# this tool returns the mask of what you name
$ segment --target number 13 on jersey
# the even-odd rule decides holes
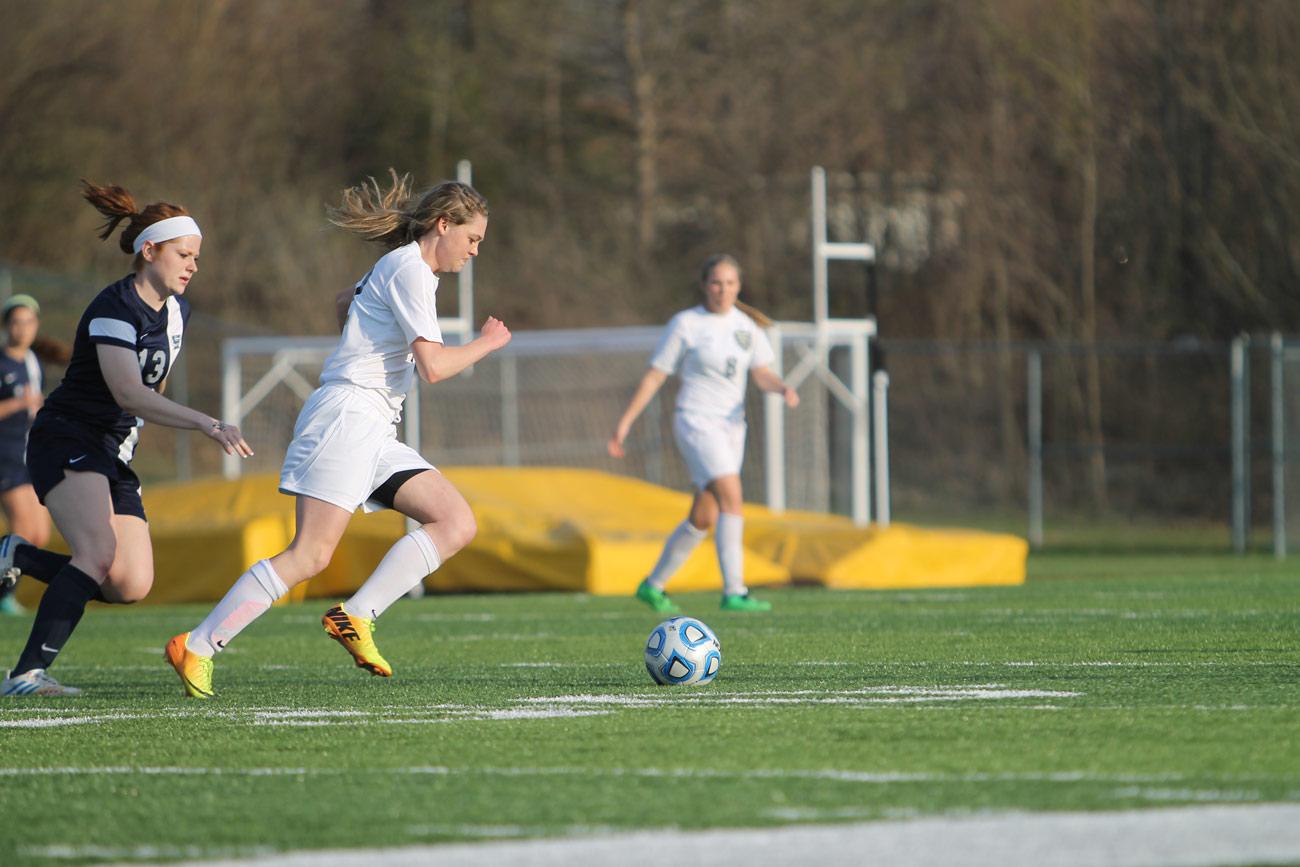
[[[166,372],[167,364],[167,356],[165,351],[160,349],[150,350],[146,348],[138,350],[139,362],[142,374],[142,380],[145,385],[156,385],[163,377]]]

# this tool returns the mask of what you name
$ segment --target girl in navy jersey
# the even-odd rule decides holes
[[[395,509],[423,525],[398,540],[358,591],[341,605],[329,609],[322,619],[326,632],[352,655],[356,665],[379,677],[393,674],[371,638],[375,618],[474,538],[477,526],[470,507],[452,484],[415,450],[397,440],[395,429],[404,399],[418,376],[429,384],[453,377],[511,340],[506,325],[489,316],[476,339],[463,346],[444,346],[434,305],[439,273],[459,272],[477,252],[487,230],[487,202],[468,185],[448,181],[413,197],[408,178],[393,176],[392,187],[384,193],[375,182],[345,191],[341,206],[332,211],[332,223],[388,249],[361,281],[336,298],[343,327],[340,343],[325,363],[319,388],[310,396],[298,418],[282,471],[279,490],[296,497],[296,534],[286,551],[252,565],[204,620],[190,632],[173,636],[165,650],[189,697],[211,698],[213,656],[292,587],[325,569],[355,510]]]
[[[39,547],[47,543],[50,533],[50,515],[36,497],[27,472],[25,457],[28,430],[43,401],[43,371],[34,345],[39,327],[40,304],[31,295],[19,294],[6,300],[0,310],[0,318],[7,338],[0,356],[0,505],[11,532]],[[22,614],[13,596],[13,584],[18,575],[0,575],[0,614]]]
[[[130,467],[141,426],[146,420],[176,428],[200,430],[230,454],[252,455],[238,428],[161,396],[166,377],[181,350],[190,307],[184,296],[197,269],[202,235],[196,222],[179,206],[159,202],[139,210],[132,196],[120,186],[100,187],[85,183],[84,196],[107,220],[99,237],[105,240],[124,219],[128,223],[120,238],[120,249],[134,256],[134,270],[99,293],[89,304],[77,328],[71,360],[61,385],[50,394],[35,419],[28,441],[27,463],[35,494],[48,509],[72,552],[70,557],[47,552],[10,535],[0,542],[0,574],[14,569],[50,583],[38,608],[29,640],[14,668],[0,686],[0,695],[72,695],[81,690],[61,685],[45,673],[77,625],[90,599],[127,604],[144,598],[153,583],[152,547],[137,477]]]
[[[775,356],[763,328],[771,322],[759,312],[737,301],[742,279],[738,262],[726,254],[708,258],[701,269],[702,304],[679,313],[671,319],[646,371],[606,448],[612,457],[624,457],[624,442],[632,425],[670,375],[677,372],[681,379],[674,418],[674,437],[697,490],[688,517],[671,534],[652,573],[639,585],[635,596],[660,612],[675,613],[679,610],[664,591],[666,583],[715,524],[717,554],[724,581],[721,609],[739,611],[769,611],[770,603],[750,598],[743,577],[743,500],[740,474],[746,429],[744,402],[748,376],[764,391],[780,394],[791,409],[799,404],[798,394],[769,368]]]

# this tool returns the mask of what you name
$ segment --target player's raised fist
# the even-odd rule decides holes
[[[512,336],[507,326],[502,322],[494,317],[489,316],[480,330],[480,337],[485,340],[495,349],[500,349],[510,342]]]

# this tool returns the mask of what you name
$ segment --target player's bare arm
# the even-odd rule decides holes
[[[352,302],[357,292],[356,288],[350,287],[339,292],[335,297],[335,308],[337,321],[340,332],[345,327]]]
[[[783,398],[786,405],[791,408],[798,407],[800,400],[797,391],[786,384],[783,379],[768,367],[752,367],[750,373],[755,383],[762,391],[775,394],[780,394]]]
[[[612,457],[621,458],[625,456],[623,444],[633,424],[668,378],[667,374],[651,366],[644,374],[627,408],[617,423],[615,432],[607,444],[607,452]]]
[[[451,346],[417,337],[411,346],[419,376],[424,382],[432,384],[455,376],[493,352],[499,350],[509,343],[512,335],[506,325],[494,317],[487,317],[478,337],[464,346]]]
[[[119,406],[125,411],[148,421],[175,428],[199,430],[217,442],[229,454],[238,454],[242,457],[252,456],[253,452],[243,438],[237,426],[226,423],[193,409],[180,405],[145,386],[140,379],[140,368],[135,353],[124,347],[101,344],[96,347],[104,379]]]

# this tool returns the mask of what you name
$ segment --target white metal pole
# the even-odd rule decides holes
[[[784,423],[784,402],[778,394],[764,394],[765,445],[765,469],[768,507],[778,514],[786,509]],[[768,331],[774,354],[772,369],[779,374],[783,374],[783,340],[780,326],[774,323]]]
[[[874,449],[875,479],[875,520],[878,527],[888,527],[891,521],[890,510],[890,494],[887,405],[888,399],[889,375],[885,370],[877,370],[872,374],[873,398],[873,429],[875,433]]]
[[[826,173],[822,167],[818,166],[811,170],[812,201],[813,289],[813,321],[820,326],[825,323],[829,315],[828,300],[828,271],[825,247],[827,242],[826,183]]]
[[[1246,337],[1238,337],[1232,341],[1230,353],[1231,386],[1232,500],[1232,539],[1234,552],[1245,553],[1247,543],[1248,517],[1248,477],[1249,461],[1246,447],[1247,435],[1246,372]]]
[[[1042,416],[1042,358],[1040,349],[1029,350],[1027,361],[1027,448],[1029,461],[1028,476],[1029,544],[1035,548],[1041,548],[1043,544],[1043,469]]]
[[[1275,332],[1271,339],[1272,393],[1272,482],[1273,504],[1273,546],[1275,559],[1285,559],[1287,555],[1285,491],[1286,464],[1284,366],[1284,342],[1281,334]]]
[[[866,526],[870,521],[869,487],[870,481],[869,466],[870,462],[869,443],[870,431],[868,383],[868,336],[862,333],[854,335],[850,350],[850,388],[854,401],[852,411],[851,466],[852,477],[851,516],[857,526]]]
[[[222,388],[222,420],[232,423],[242,428],[243,421],[240,409],[240,394],[242,379],[242,362],[240,357],[228,341],[223,341],[222,348],[223,365]],[[241,471],[239,455],[227,454],[222,457],[222,473],[224,478],[229,479],[239,478]]]

